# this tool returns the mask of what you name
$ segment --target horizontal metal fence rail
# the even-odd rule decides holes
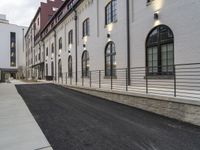
[[[162,68],[170,68],[168,72],[168,70],[164,73],[149,73],[150,68],[146,67],[136,67],[130,69],[130,83],[128,77],[128,69],[126,68],[120,69],[116,69],[116,76],[105,76],[105,70],[99,70],[89,71],[86,76],[82,76],[82,71],[77,72],[77,83],[75,79],[76,73],[74,72],[70,74],[66,72],[59,76],[57,82],[60,84],[75,86],[80,86],[90,88],[97,88],[106,90],[121,91],[125,91],[131,93],[136,93],[153,95],[157,95],[171,97],[187,98],[191,99],[200,100],[200,63],[195,63],[191,64],[180,64],[166,67],[162,65]],[[151,67],[151,71],[155,69]],[[156,70],[160,67],[156,67],[155,70]]]

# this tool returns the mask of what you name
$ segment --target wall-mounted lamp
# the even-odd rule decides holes
[[[159,14],[160,13],[156,12],[154,14],[154,19],[157,20],[159,19]]]
[[[83,47],[85,51],[86,49],[86,44],[83,44]]]
[[[107,38],[110,38],[111,36],[111,34],[109,32],[107,35]]]
[[[68,54],[71,55],[71,51],[69,50],[68,49]]]

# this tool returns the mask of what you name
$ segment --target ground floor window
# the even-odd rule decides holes
[[[115,46],[114,42],[110,42],[106,45],[105,52],[105,76],[116,76],[116,53]]]
[[[58,77],[62,77],[62,63],[61,59],[59,59],[58,64]]]
[[[69,56],[68,61],[68,76],[70,79],[73,75],[72,70],[72,56]]]
[[[89,66],[90,68],[89,61],[89,55],[88,51],[84,51],[82,55],[82,77],[89,77]]]
[[[147,38],[146,45],[146,63],[147,71],[148,75],[168,75],[173,74],[174,70],[174,38],[172,30],[168,27],[164,25],[160,25],[160,26],[155,27],[149,34]]]

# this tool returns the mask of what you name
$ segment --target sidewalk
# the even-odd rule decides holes
[[[0,86],[0,149],[3,150],[52,150],[52,149],[49,143],[38,125],[34,119],[20,95],[18,93],[15,87],[15,84],[22,84],[22,82],[18,81],[14,81],[14,83],[7,84],[5,83],[1,83]]]

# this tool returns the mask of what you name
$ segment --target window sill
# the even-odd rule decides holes
[[[111,79],[111,76],[104,76],[104,79]],[[117,79],[117,76],[113,76],[112,79]]]
[[[107,28],[109,25],[114,24],[118,22],[118,20],[115,20],[115,21],[108,23],[110,24],[105,24],[104,28]]]
[[[152,79],[161,80],[159,79],[169,80],[174,79],[174,75],[173,74],[171,75],[150,75],[144,76],[144,79]]]

